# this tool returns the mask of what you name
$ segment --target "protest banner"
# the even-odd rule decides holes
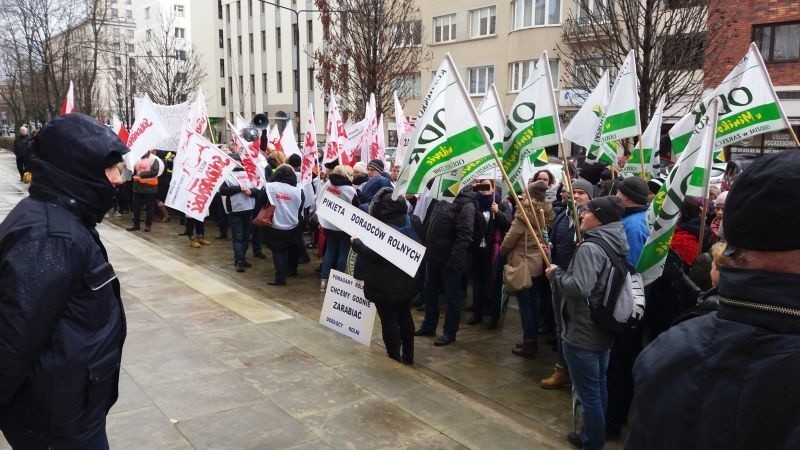
[[[363,282],[334,269],[330,273],[323,305],[320,316],[319,323],[326,327],[338,332],[366,346],[370,345],[374,324],[376,312],[374,305],[365,298],[363,292]]]
[[[184,212],[187,216],[202,221],[208,214],[209,207],[212,199],[227,175],[235,168],[235,161],[210,142],[198,134],[192,131],[184,130],[187,136],[186,146],[179,151],[184,152],[181,165],[174,168],[170,186],[165,203],[169,207]]]
[[[136,114],[136,120],[130,130],[127,144],[130,150],[123,158],[128,169],[132,171],[136,162],[151,149],[158,148],[158,143],[166,138],[170,140],[171,136],[169,130],[162,121],[153,104],[149,99],[145,97],[139,101]]]
[[[329,192],[325,192],[317,210],[318,216],[329,222],[334,226],[361,240],[368,247],[411,276],[415,276],[425,253],[425,247],[406,236],[391,226],[382,222]]]

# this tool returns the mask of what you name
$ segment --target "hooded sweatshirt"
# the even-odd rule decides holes
[[[604,351],[609,349],[613,342],[613,336],[606,333],[596,326],[591,318],[587,300],[601,302],[606,290],[607,281],[612,265],[607,255],[601,247],[591,242],[585,242],[578,246],[567,270],[557,267],[553,274],[553,283],[562,294],[560,312],[556,319],[560,321],[563,339],[572,345],[590,351]],[[612,249],[621,254],[627,255],[628,247],[626,235],[621,222],[612,222],[592,229],[584,233],[584,238],[599,238],[605,241]]]

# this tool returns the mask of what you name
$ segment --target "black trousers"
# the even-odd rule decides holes
[[[16,164],[21,180],[23,175],[27,168],[27,164],[26,159],[27,158],[18,156],[16,158]]]
[[[132,209],[133,219],[133,226],[139,226],[141,219],[141,209],[143,204],[145,208],[145,225],[148,226],[152,225],[154,213],[154,206],[157,193],[149,193],[151,194],[133,192],[133,199]]]
[[[390,305],[381,305],[375,304],[377,312],[381,321],[382,333],[383,340],[389,357],[398,361],[407,362],[413,362],[414,352],[414,323],[410,308],[410,301],[398,304]]]
[[[627,421],[634,393],[634,387],[632,369],[636,359],[642,350],[642,326],[628,328],[617,337],[611,350],[607,372],[607,383],[608,399],[606,417],[606,428],[618,433],[620,429]]]

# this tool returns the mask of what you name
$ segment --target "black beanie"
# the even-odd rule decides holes
[[[624,206],[619,198],[615,196],[604,196],[593,199],[589,202],[587,207],[592,214],[604,225],[610,223],[615,222],[620,220],[625,210]]]
[[[790,229],[800,223],[800,215],[795,207],[797,202],[797,187],[800,182],[800,151],[793,150],[771,155],[763,156],[753,163],[737,177],[727,196],[723,221],[724,234],[729,246],[756,251],[784,251],[800,249],[800,233]],[[780,221],[790,226],[787,232],[768,232],[776,228],[776,221]]]
[[[371,168],[379,172],[383,172],[384,170],[384,163],[382,160],[378,159],[372,159],[367,165],[367,169]]]
[[[631,176],[625,178],[616,184],[616,188],[632,201],[640,205],[647,205],[648,196],[650,192],[647,182],[640,178],[635,176]]]

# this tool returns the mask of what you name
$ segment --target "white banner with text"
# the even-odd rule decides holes
[[[375,306],[364,297],[362,281],[356,279],[344,273],[335,270],[331,270],[328,281],[327,288],[321,313],[319,323],[352,339],[366,346],[370,346],[376,312]]]

